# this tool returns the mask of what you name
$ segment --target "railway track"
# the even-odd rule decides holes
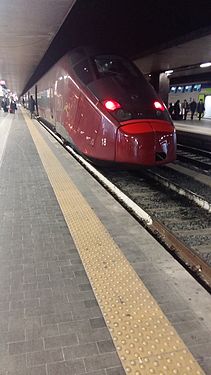
[[[117,175],[116,171],[104,171],[105,176],[126,195],[146,212],[147,212],[152,219],[152,225],[150,229],[162,243],[166,245],[171,253],[182,260],[191,271],[195,273],[211,288],[211,216],[209,212],[211,211],[211,205],[204,198],[191,191],[184,188],[157,173],[150,171],[147,172],[119,172]]]
[[[167,167],[144,171],[121,171],[106,169],[98,169],[98,170],[80,156],[68,145],[63,146],[126,208],[151,234],[157,238],[160,243],[177,259],[182,263],[185,268],[211,293],[211,213],[211,192],[203,186],[204,195],[200,195],[193,191],[195,189],[187,189],[187,185],[196,184],[183,177],[171,171]],[[62,140],[43,124],[48,131],[62,144]],[[198,189],[202,190],[202,186],[196,183]]]
[[[189,165],[190,167],[193,166],[200,168],[201,171],[205,173],[210,172],[211,172],[211,152],[204,150],[199,149],[192,147],[181,145],[179,144],[177,147],[177,159],[178,161]]]

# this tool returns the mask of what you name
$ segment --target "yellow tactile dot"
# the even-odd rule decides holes
[[[25,116],[26,121],[45,169],[54,191],[73,239],[78,250],[101,309],[108,325],[124,368],[127,373],[138,375],[172,375],[179,371],[179,375],[191,374],[203,375],[203,372],[174,330],[155,301],[101,223],[75,186],[47,145],[32,122]],[[128,322],[133,322],[132,328]],[[130,327],[124,330],[123,327]],[[142,345],[141,341],[147,344]]]

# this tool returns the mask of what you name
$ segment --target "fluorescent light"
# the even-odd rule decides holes
[[[211,62],[206,62],[208,63],[204,63],[200,64],[200,67],[203,68],[210,67],[211,66]]]
[[[166,73],[164,74],[168,74],[166,75],[173,73],[173,70],[168,70],[164,72]]]

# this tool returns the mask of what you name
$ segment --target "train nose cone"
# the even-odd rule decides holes
[[[176,159],[176,139],[174,135],[172,135],[172,124],[166,121],[154,120],[131,120],[123,123],[118,129],[116,144],[116,161],[130,164],[140,164],[148,166],[158,164],[168,163]]]

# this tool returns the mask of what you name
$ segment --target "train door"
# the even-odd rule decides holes
[[[86,95],[86,89],[85,92],[81,92],[78,107],[77,113],[77,117],[75,123],[75,127],[77,139],[77,143],[80,149],[83,153],[95,157],[95,147],[96,139],[98,135],[99,127],[101,123],[101,115],[97,111],[92,103],[97,100],[90,91]],[[94,80],[93,70],[89,60],[85,59],[78,63],[74,66],[74,70],[80,80],[85,86]]]
[[[211,118],[211,95],[207,95],[205,98],[205,109],[204,118]]]
[[[72,80],[69,75],[65,75],[64,86],[64,104],[63,102],[64,108],[64,126],[69,138],[71,142],[71,143],[75,143],[76,139],[76,134],[75,130],[76,122],[76,116],[80,94],[78,87],[75,84]]]
[[[30,91],[28,91],[27,96],[27,102],[26,107],[29,111],[29,101],[30,95]]]
[[[81,94],[80,100],[78,108],[77,129],[77,142],[80,146],[80,148],[84,154],[86,154],[92,157],[95,157],[96,150],[95,149],[96,144],[96,140],[98,136],[99,128],[101,124],[101,116],[94,107],[91,102],[87,99],[85,95]]]
[[[36,84],[35,87],[35,104],[37,116],[39,116],[38,103],[37,87],[37,86]]]
[[[55,111],[55,115],[56,131],[65,139],[71,143],[75,143],[75,131],[74,127],[76,114],[77,110],[79,96],[79,91],[77,87],[71,79],[67,72],[64,68],[62,71],[60,69],[58,77],[55,83],[54,94]]]
[[[56,82],[55,80],[54,87],[54,94],[55,114],[55,125],[57,133],[62,134],[60,135],[64,136],[64,132],[62,124],[63,123],[62,119],[63,107],[63,93],[64,85],[63,76],[60,71],[59,73],[58,71]]]

